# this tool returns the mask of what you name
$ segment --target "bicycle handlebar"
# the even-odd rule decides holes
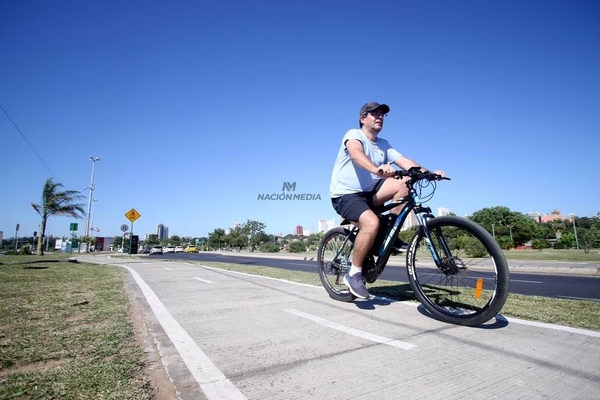
[[[399,179],[403,177],[409,177],[412,181],[425,180],[431,181],[446,180],[452,180],[447,177],[442,177],[441,175],[428,171],[421,171],[421,167],[411,167],[408,171],[402,170],[396,170],[393,178]],[[379,169],[379,174],[383,173],[383,169]]]

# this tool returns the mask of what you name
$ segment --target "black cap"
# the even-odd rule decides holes
[[[385,114],[389,113],[390,109],[388,105],[384,104],[380,104],[376,102],[368,102],[362,106],[359,116],[361,117],[368,113],[368,112],[373,111],[377,109],[379,109]]]

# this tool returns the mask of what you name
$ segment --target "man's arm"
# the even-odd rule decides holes
[[[378,167],[366,156],[363,149],[362,144],[359,140],[355,139],[349,139],[345,144],[349,154],[351,161],[359,167],[364,169],[374,174],[379,175],[378,171]]]

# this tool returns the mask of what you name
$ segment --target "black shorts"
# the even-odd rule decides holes
[[[333,207],[338,214],[347,220],[357,222],[361,214],[366,211],[374,209],[373,201],[373,197],[381,188],[385,180],[386,179],[380,179],[379,181],[371,191],[343,195],[339,197],[331,199]]]

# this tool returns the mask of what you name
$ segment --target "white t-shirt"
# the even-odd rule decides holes
[[[366,156],[377,166],[395,161],[402,156],[398,151],[391,147],[387,140],[377,137],[375,142],[370,141],[361,129],[351,129],[344,135],[333,169],[330,185],[330,197],[335,198],[347,194],[370,191],[374,188],[376,184],[381,178],[354,164],[350,158],[346,145],[347,141],[353,139],[359,140],[362,144],[363,150]]]

